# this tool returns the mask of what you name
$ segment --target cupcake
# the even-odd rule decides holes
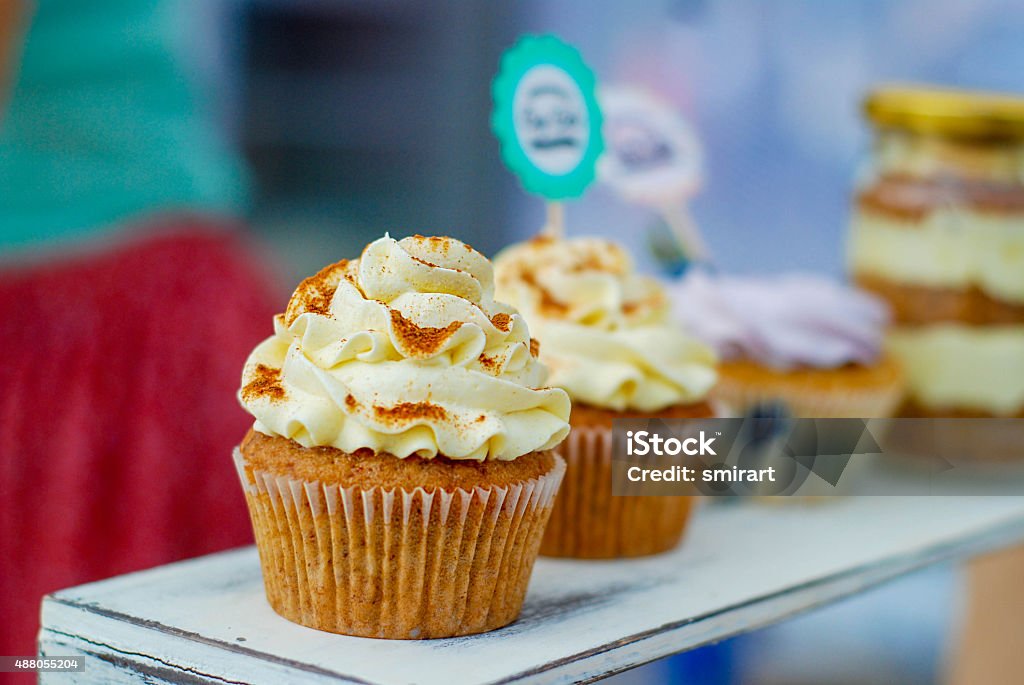
[[[494,301],[492,264],[469,246],[450,238],[417,236],[397,241],[386,236],[368,245],[359,259],[334,263],[300,284],[284,312],[274,318],[274,334],[256,347],[245,364],[239,399],[256,420],[235,456],[250,511],[269,604],[283,617],[311,628],[358,636],[401,639],[451,637],[496,629],[516,619],[565,466],[553,450],[568,433],[569,398],[561,389],[543,387],[546,375],[524,319],[513,308]]]
[[[882,302],[868,294],[810,274],[795,274],[772,278],[713,277],[696,268],[671,288],[678,318],[700,338],[715,348],[721,358],[720,379],[712,395],[739,416],[761,406],[781,401],[792,416],[807,418],[882,418],[890,416],[902,398],[902,369],[881,349],[889,312]]]
[[[637,275],[628,254],[617,244],[597,238],[558,239],[544,236],[505,249],[494,261],[498,296],[515,304],[529,320],[540,343],[540,358],[550,369],[549,384],[566,389],[573,401],[571,432],[560,451],[567,461],[566,478],[541,547],[541,554],[566,557],[607,558],[648,555],[671,549],[681,539],[693,502],[693,497],[613,496],[611,491],[612,421],[632,417],[687,418],[711,417],[714,413],[705,399],[716,378],[714,354],[709,347],[688,336],[670,322],[666,292],[655,280]]]

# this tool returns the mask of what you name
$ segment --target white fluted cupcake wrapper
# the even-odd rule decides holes
[[[676,546],[680,540],[697,497],[642,496],[612,496],[612,427],[581,426],[572,428],[569,435],[558,449],[567,462],[566,474],[541,547],[541,554],[546,556],[588,558],[611,558],[644,556],[666,551]]]
[[[305,626],[351,635],[403,639],[455,636],[491,630],[507,624],[517,617],[544,529],[566,467],[559,456],[552,471],[540,477],[505,487],[443,490],[358,488],[304,481],[246,468],[239,449],[233,454],[250,509],[269,602],[280,615]]]

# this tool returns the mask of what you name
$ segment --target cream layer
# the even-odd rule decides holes
[[[993,298],[1012,303],[1024,303],[1024,215],[1004,215],[951,208],[935,211],[919,222],[901,220],[863,209],[855,215],[847,246],[848,262],[852,273],[876,276],[898,283],[949,289],[966,289],[974,285]]]
[[[980,410],[999,416],[1015,415],[1024,409],[1024,325],[994,326],[968,326],[956,324],[940,324],[930,326],[897,328],[890,334],[887,345],[889,350],[903,365],[907,380],[908,390],[913,399],[928,409],[965,408]]]

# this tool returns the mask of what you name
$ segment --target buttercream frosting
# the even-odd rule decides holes
[[[888,311],[882,301],[864,292],[812,274],[790,274],[773,277],[716,276],[695,268],[670,287],[677,316],[690,331],[713,347],[724,360],[748,359],[779,370],[803,367],[832,368],[851,363],[871,364],[881,352]]]
[[[540,237],[505,249],[495,259],[496,288],[500,297],[515,304],[529,321],[541,343],[540,358],[551,369],[550,384],[566,389],[573,400],[614,411],[653,411],[702,400],[717,379],[715,355],[710,348],[683,332],[671,319],[665,290],[657,280],[637,274],[628,253],[616,243],[593,237],[563,239]]]
[[[562,389],[545,387],[546,368],[536,359],[537,347],[522,316],[513,308],[494,300],[493,267],[485,257],[460,241],[448,238],[414,236],[397,241],[386,236],[368,245],[359,259],[334,263],[300,284],[284,312],[274,318],[274,334],[256,347],[245,364],[239,401],[255,418],[255,430],[292,439],[305,447],[330,446],[352,453],[364,448],[401,457],[508,460],[557,445],[568,432],[569,399]]]

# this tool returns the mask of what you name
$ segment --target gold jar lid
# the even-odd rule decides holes
[[[875,89],[866,96],[863,105],[864,115],[878,128],[903,130],[914,133],[982,143],[1024,141],[1024,96],[989,92],[948,89],[924,86],[903,86],[891,85]]]

